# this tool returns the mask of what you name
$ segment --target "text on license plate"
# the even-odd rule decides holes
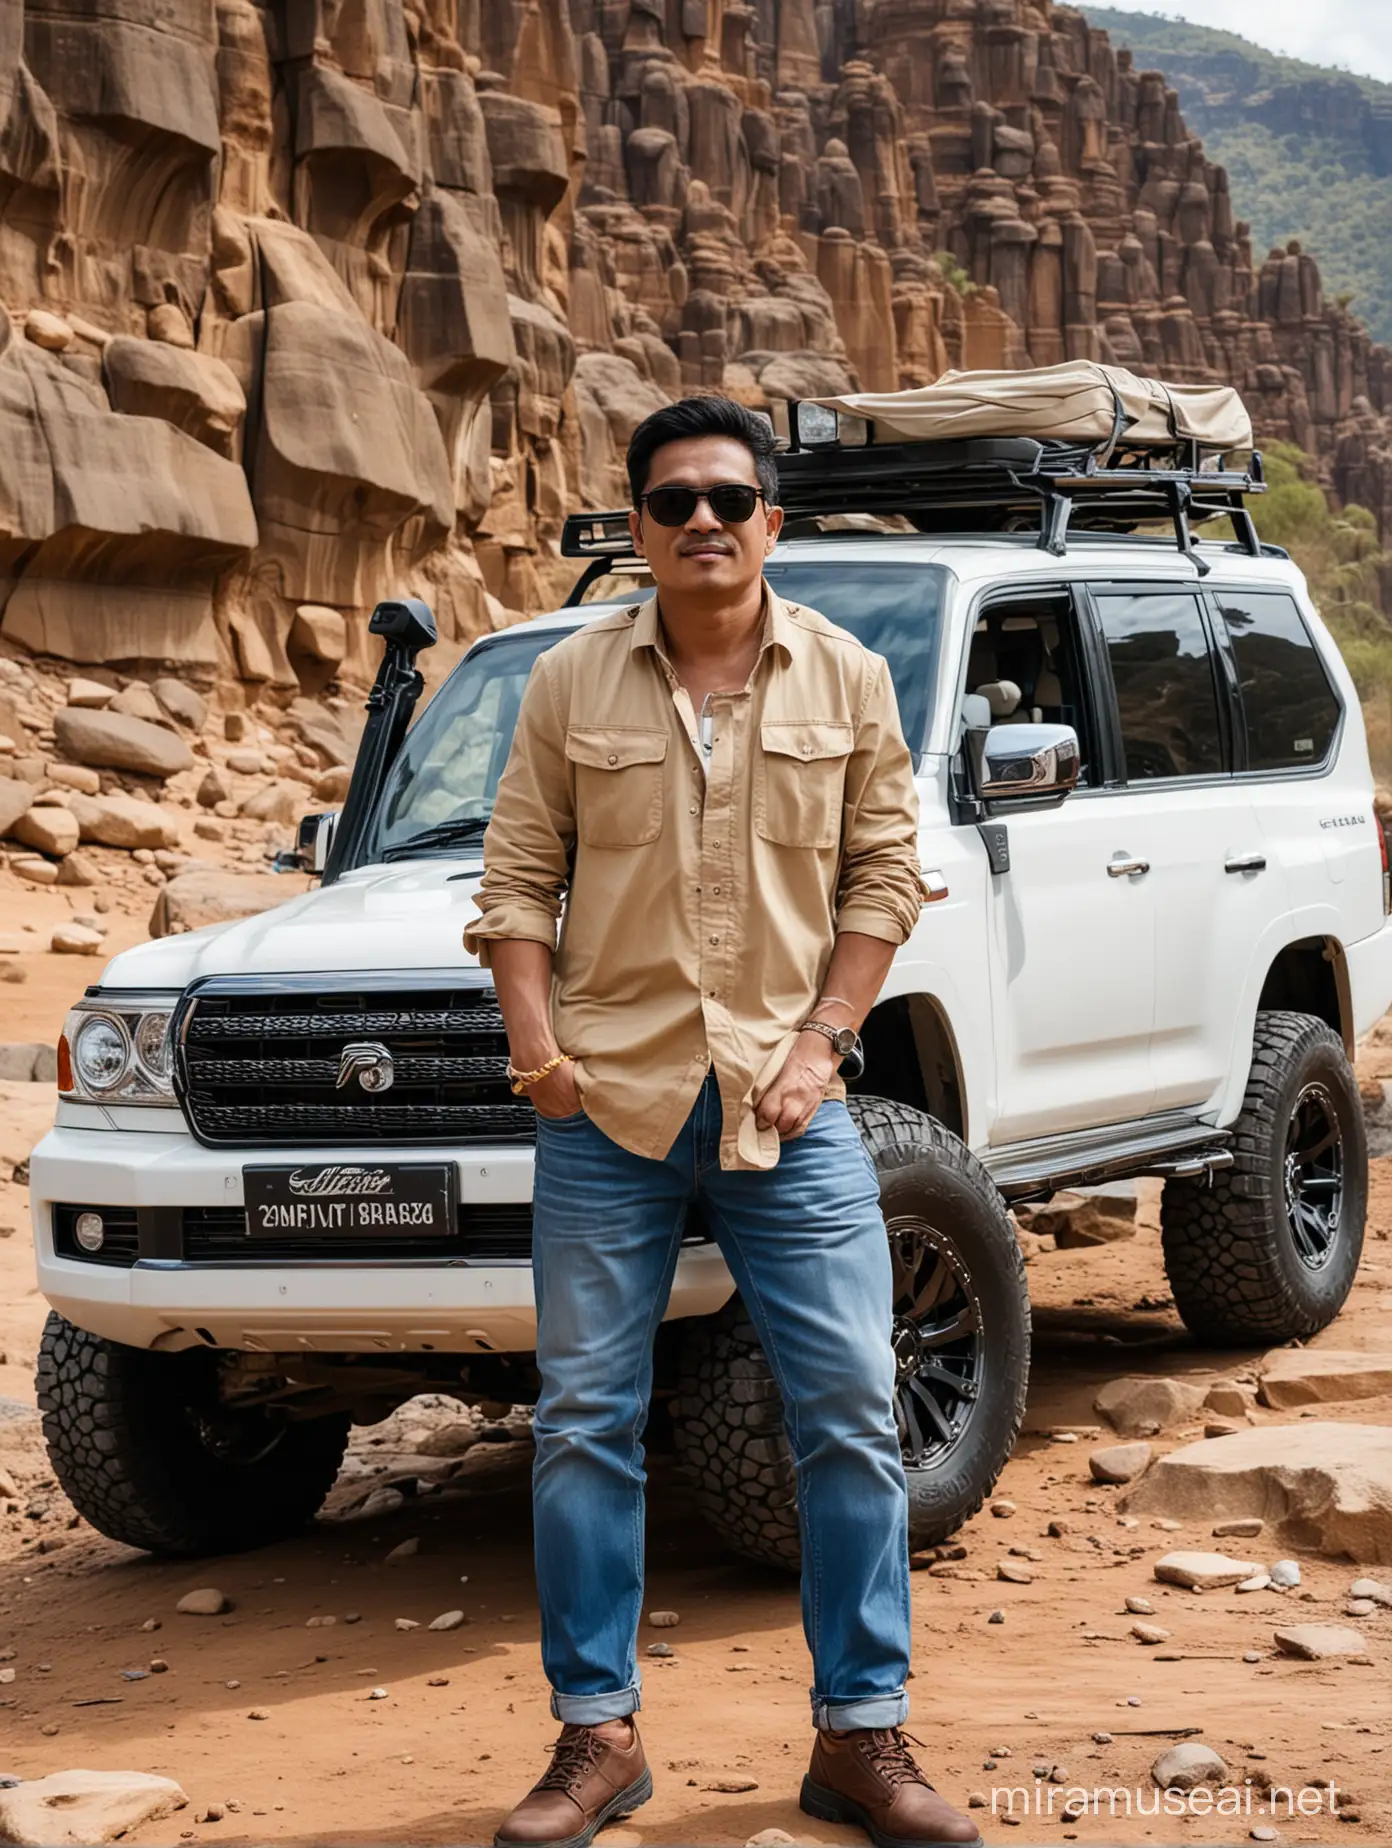
[[[446,1236],[454,1229],[454,1164],[333,1163],[245,1167],[243,1177],[248,1232],[252,1237],[288,1234]]]

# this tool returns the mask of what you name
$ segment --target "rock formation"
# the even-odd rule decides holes
[[[1318,264],[1296,246],[1261,258],[1161,74],[1139,70],[1077,11],[1045,0],[456,0],[110,0],[0,0],[0,638],[31,653],[211,683],[276,703],[368,676],[365,614],[381,593],[425,594],[455,642],[555,598],[570,576],[555,550],[565,512],[622,498],[622,446],[643,413],[682,390],[718,387],[753,405],[833,390],[922,384],[949,366],[1019,366],[1094,356],[1183,379],[1227,378],[1244,390],[1263,436],[1289,438],[1321,457],[1331,482],[1392,520],[1392,359],[1322,293]]]

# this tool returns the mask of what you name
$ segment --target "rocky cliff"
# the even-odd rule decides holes
[[[1254,257],[1222,168],[1207,160],[1163,75],[1140,70],[1078,11],[1039,0],[271,0],[0,0],[0,637],[31,652],[147,673],[162,665],[281,701],[368,672],[364,614],[382,593],[419,589],[456,640],[554,597],[568,574],[553,552],[565,511],[620,499],[622,446],[639,416],[681,390],[718,387],[760,406],[780,396],[926,383],[947,366],[1020,366],[1090,355],[1188,380],[1221,375],[1242,387],[1261,429],[1322,456],[1342,489],[1380,510],[1392,504],[1392,359],[1323,294],[1317,262],[1297,248]]]

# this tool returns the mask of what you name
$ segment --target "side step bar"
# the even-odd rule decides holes
[[[1233,1165],[1228,1133],[1190,1118],[1173,1116],[1146,1124],[1118,1125],[1109,1132],[1045,1138],[984,1153],[981,1160],[1004,1197],[1013,1203],[1042,1198],[1067,1187],[1090,1186],[1143,1174],[1192,1179]]]

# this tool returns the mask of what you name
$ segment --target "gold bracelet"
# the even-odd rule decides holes
[[[516,1070],[509,1059],[506,1070],[513,1094],[520,1096],[526,1094],[530,1087],[539,1082],[562,1065],[571,1061],[571,1055],[560,1053],[534,1071],[522,1073]]]

